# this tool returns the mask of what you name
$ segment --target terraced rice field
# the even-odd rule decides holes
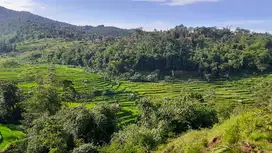
[[[129,100],[129,98],[132,94],[136,95],[137,99],[144,97],[148,97],[158,102],[166,98],[170,99],[178,97],[182,95],[184,91],[191,91],[201,93],[210,101],[213,103],[215,108],[240,104],[249,105],[253,104],[254,100],[253,92],[253,88],[256,84],[265,79],[272,79],[272,74],[260,77],[255,77],[247,78],[235,81],[215,82],[208,83],[199,81],[191,82],[179,82],[169,83],[165,82],[153,83],[138,83],[126,81],[119,81],[119,85],[113,85],[113,82],[104,80],[104,79],[101,75],[86,72],[82,69],[78,68],[70,68],[66,66],[60,66],[56,65],[56,76],[58,80],[72,80],[76,91],[82,93],[87,93],[94,90],[104,91],[106,89],[114,90],[114,94],[106,96],[98,96],[79,102],[63,102],[63,104],[72,107],[77,107],[82,105],[90,109],[96,105],[102,103],[119,103],[121,107],[121,110],[118,114],[118,122],[120,126],[132,123],[136,121],[137,111],[135,104],[135,100]],[[23,65],[16,68],[0,68],[0,81],[7,80],[17,82],[19,87],[23,89],[26,92],[38,84],[33,81],[37,78],[48,74],[49,70],[49,65]],[[4,126],[0,126],[0,130],[5,139],[0,145],[0,151],[10,142],[18,139],[24,136],[22,132],[12,130]]]
[[[56,75],[58,80],[72,80],[77,91],[87,93],[94,90],[98,90],[102,91],[108,88],[116,93],[106,96],[97,96],[82,102],[65,102],[68,106],[73,107],[84,105],[88,108],[91,108],[100,103],[119,103],[122,109],[122,111],[118,114],[119,118],[119,124],[124,125],[132,122],[136,120],[137,111],[135,107],[135,100],[129,100],[130,93],[136,94],[137,98],[144,97],[148,97],[158,101],[167,98],[175,98],[181,96],[183,90],[188,90],[201,93],[207,97],[215,97],[211,99],[214,103],[215,107],[217,106],[245,104],[251,104],[254,102],[253,89],[254,85],[264,79],[268,79],[272,78],[272,74],[262,77],[249,78],[236,81],[216,82],[209,83],[200,81],[190,82],[181,82],[169,83],[165,82],[153,83],[137,83],[125,81],[120,81],[120,85],[113,85],[113,83],[109,81],[105,81],[103,77],[97,74],[89,73],[85,72],[83,69],[77,68],[70,68],[66,66],[56,66]],[[33,66],[29,65],[25,65],[18,68],[0,68],[0,80],[8,80],[17,81],[19,86],[26,91],[37,85],[33,80],[36,77],[42,76],[48,74],[49,70],[49,65],[37,65]]]
[[[110,89],[110,90],[114,91],[114,94],[106,96],[97,96],[87,100],[83,102],[62,102],[71,107],[76,107],[84,104],[87,108],[91,108],[100,103],[113,103],[118,102],[122,108],[122,111],[118,114],[119,118],[119,123],[123,125],[135,121],[136,117],[135,101],[127,100],[130,94],[119,87],[112,85],[112,81],[105,81],[104,78],[97,74],[86,73],[83,69],[77,68],[70,68],[66,66],[56,66],[56,76],[58,80],[72,80],[75,88],[77,92],[82,93],[89,93],[94,90],[102,91],[106,89]],[[38,78],[49,74],[49,65],[37,65],[33,66],[29,65],[25,65],[17,68],[0,68],[0,80],[6,80],[13,81],[17,82],[19,87],[23,89],[26,93],[33,87],[38,85],[34,80]]]

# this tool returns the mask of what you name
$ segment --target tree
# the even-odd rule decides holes
[[[38,118],[44,114],[53,115],[61,108],[61,102],[58,95],[57,90],[56,88],[50,85],[39,85],[34,91],[33,95],[23,104],[24,106],[25,111],[24,116],[24,121],[27,126],[31,125],[30,124],[33,120]]]
[[[94,108],[90,111],[83,107],[72,108],[72,109],[64,107],[53,115],[45,114],[41,115],[33,120],[26,130],[26,139],[23,141],[18,141],[12,144],[7,148],[6,152],[13,152],[15,151],[21,153],[27,152],[28,153],[44,153],[42,152],[63,153],[81,151],[93,152],[96,153],[96,146],[100,146],[105,144],[109,142],[112,136],[116,129],[116,108],[111,105],[102,105]]]
[[[21,109],[18,104],[21,100],[21,98],[19,90],[16,85],[17,84],[11,83],[1,83],[0,86],[0,123],[16,123],[20,120],[21,116]]]

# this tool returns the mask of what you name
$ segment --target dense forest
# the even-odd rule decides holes
[[[87,40],[102,39],[105,37],[115,37],[129,35],[134,30],[129,30],[108,26],[101,25],[96,27],[90,26],[77,26],[61,22],[56,21],[32,14],[28,12],[19,12],[7,9],[0,6],[0,36],[2,37],[9,43],[19,42],[30,39],[53,38],[61,38],[73,40]]]
[[[118,39],[115,41],[105,41],[97,43],[75,46],[70,48],[62,49],[56,52],[49,52],[44,57],[47,62],[52,62],[58,64],[72,65],[85,67],[94,71],[106,72],[110,76],[120,76],[123,78],[138,81],[153,81],[164,78],[165,76],[172,77],[176,77],[192,73],[196,74],[206,80],[210,80],[218,78],[224,78],[228,79],[231,75],[241,71],[248,72],[262,72],[271,70],[271,54],[272,36],[268,34],[253,33],[249,31],[237,28],[234,32],[229,29],[220,29],[212,27],[206,27],[188,28],[182,25],[168,31],[163,31],[147,32],[138,30],[130,36]]]
[[[217,78],[229,78],[232,74],[243,71],[252,72],[271,71],[271,62],[272,36],[269,34],[256,33],[243,29],[237,29],[233,31],[227,28],[219,29],[215,27],[203,27],[189,28],[181,25],[167,31],[161,31],[147,32],[137,29],[134,31],[102,26],[94,27],[79,27],[55,21],[41,17],[25,12],[16,12],[2,8],[2,34],[10,34],[10,36],[0,42],[0,52],[9,52],[16,51],[16,42],[27,40],[49,38],[62,38],[70,40],[88,40],[93,43],[84,42],[78,45],[68,48],[61,48],[57,51],[44,53],[43,57],[46,62],[52,62],[58,64],[72,65],[85,67],[94,71],[106,72],[110,76],[121,76],[122,78],[140,81],[152,81],[162,78],[156,78],[162,74],[163,79],[166,75],[167,78],[178,76],[188,73],[194,73],[204,79],[209,80]],[[119,38],[111,36],[124,36]],[[14,29],[5,27],[7,26],[15,28]]]
[[[211,152],[222,153],[246,153],[259,152],[268,153],[272,151],[272,103],[271,98],[272,88],[272,35],[268,33],[257,33],[247,30],[238,28],[234,30],[227,28],[205,27],[188,27],[180,25],[169,30],[148,32],[141,29],[126,30],[114,27],[100,26],[77,26],[45,18],[26,12],[17,12],[0,7],[0,152],[9,153],[141,153],[157,152],[162,153],[207,153]]]

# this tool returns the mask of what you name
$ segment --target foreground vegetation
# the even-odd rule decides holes
[[[256,110],[250,113],[243,113],[237,116],[233,116],[229,119],[220,124],[217,125],[211,129],[205,129],[198,131],[190,131],[180,137],[176,139],[171,140],[166,146],[161,146],[157,152],[162,152],[166,153],[171,152],[183,152],[187,153],[196,152],[262,152],[260,151],[268,152],[272,150],[272,145],[271,141],[272,137],[271,129],[272,119],[271,113],[266,113],[259,110]]]
[[[35,90],[44,91],[44,94],[50,94],[52,89],[46,86],[51,84],[50,78],[55,76],[56,93],[60,99],[58,101],[54,107],[60,107],[57,103],[63,106],[59,113],[55,114],[55,109],[51,112],[53,116],[42,116],[38,115],[32,125],[39,124],[41,118],[43,123],[48,121],[48,124],[58,124],[59,117],[65,117],[64,113],[82,111],[86,113],[90,110],[98,110],[102,107],[101,104],[112,104],[109,110],[113,110],[113,130],[107,137],[102,144],[95,142],[99,137],[92,140],[86,140],[85,142],[91,143],[90,146],[85,146],[101,152],[111,152],[114,150],[121,152],[144,152],[148,150],[156,150],[159,144],[166,143],[167,139],[191,129],[207,128],[212,127],[214,123],[218,123],[219,131],[223,132],[220,127],[224,126],[225,122],[221,125],[224,120],[229,118],[233,114],[239,114],[247,110],[260,107],[257,102],[259,98],[264,98],[265,102],[269,98],[260,96],[256,97],[256,89],[262,93],[271,91],[265,90],[272,77],[270,75],[258,76],[230,81],[203,82],[195,80],[190,82],[164,81],[156,83],[142,83],[123,81],[110,81],[97,74],[86,72],[79,68],[71,68],[64,66],[35,65],[37,66],[14,64],[12,67],[10,61],[3,61],[1,71],[1,80],[12,81],[17,82],[23,96],[22,104],[32,99],[33,96],[39,96],[33,99],[34,104],[42,105],[36,102],[44,96],[37,94]],[[124,128],[124,132],[122,130],[114,135],[110,146],[100,147],[105,145],[106,140],[109,142],[112,133]],[[264,145],[270,142],[270,135],[266,135],[267,139],[258,147],[267,146],[267,148],[259,148],[265,150],[270,150],[268,145]],[[191,112],[196,120],[189,120],[189,114],[178,112],[179,109],[184,111],[187,110],[196,112]],[[10,148],[11,150],[21,146],[20,141]],[[212,136],[207,137],[204,135],[205,143],[209,143]],[[65,81],[68,82],[68,90],[61,84]],[[80,144],[85,144],[74,135],[74,143],[80,140]],[[31,125],[31,121],[23,120],[24,125]],[[2,143],[1,148],[7,147],[8,142]],[[259,84],[262,80],[268,83],[260,86]],[[169,147],[165,146],[167,151],[171,148],[174,150],[169,143]],[[72,146],[66,146],[65,149],[75,146],[79,145],[73,144]],[[30,106],[24,106],[26,113]],[[218,147],[228,145],[222,142]],[[5,67],[5,62],[9,62],[9,67]],[[198,132],[208,134],[207,130]],[[121,141],[126,146],[119,146]],[[35,127],[24,127],[30,130]],[[44,85],[46,88],[37,89]],[[133,125],[125,126],[132,123],[138,123]],[[174,113],[170,117],[168,112]],[[28,130],[24,133],[32,134]],[[147,99],[138,100],[147,96]],[[241,140],[247,140],[247,138],[241,138]],[[232,118],[230,122],[235,122]],[[183,137],[175,141],[180,141]],[[167,120],[161,120],[166,117]],[[64,126],[60,129],[66,129]],[[203,146],[207,145],[201,142]],[[202,146],[201,150],[206,148]],[[192,109],[200,107],[196,110]],[[39,131],[43,129],[35,129]],[[67,140],[59,140],[62,142]],[[177,145],[177,148],[182,147]],[[49,88],[50,92],[46,90]],[[179,122],[183,124],[178,125]],[[185,123],[189,125],[182,125]],[[32,146],[35,144],[28,144]],[[106,92],[111,94],[105,94]],[[203,123],[198,121],[204,121]],[[264,89],[264,91],[259,90]]]
[[[272,60],[272,38],[270,34],[255,33],[239,28],[233,31],[227,28],[220,29],[213,27],[201,27],[191,28],[181,25],[166,31],[145,32],[140,29],[132,30],[125,30],[112,27],[79,27],[54,21],[22,12],[7,11],[0,7],[5,12],[4,16],[11,17],[4,19],[3,27],[12,26],[8,28],[2,28],[0,36],[0,152],[11,153],[112,153],[175,152],[190,153],[213,152],[221,153],[226,152],[272,152],[272,121],[272,76],[271,72]]]

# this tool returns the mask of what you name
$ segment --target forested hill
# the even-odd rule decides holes
[[[181,25],[169,30],[147,32],[139,29],[129,30],[121,29],[114,27],[106,27],[102,25],[97,27],[87,26],[76,26],[69,24],[55,21],[26,12],[17,12],[0,7],[0,53],[13,53],[15,52],[30,55],[23,52],[27,50],[32,52],[29,58],[35,62],[49,63],[80,66],[84,67],[92,71],[107,73],[108,76],[116,76],[135,81],[153,81],[166,78],[182,76],[189,74],[189,73],[207,80],[222,78],[228,78],[238,72],[248,72],[252,73],[265,72],[271,72],[272,68],[272,35],[267,33],[257,33],[242,29],[233,30],[226,28],[221,29],[214,27],[186,27]],[[32,51],[37,51],[35,56]],[[54,38],[49,40],[43,38]],[[38,45],[36,40],[40,40]]]
[[[76,40],[83,39],[92,39],[101,37],[114,36],[123,36],[128,35],[134,30],[119,29],[121,28],[103,26],[103,25],[95,27],[91,26],[77,26],[61,22],[56,21],[46,18],[27,12],[21,12],[10,10],[0,6],[0,37],[7,39],[11,42],[17,42],[26,40],[30,39],[53,38],[63,38]]]
[[[272,38],[271,34],[265,33],[256,33],[241,29],[231,30],[226,28],[220,29],[213,27],[199,27],[193,28],[182,26],[182,25],[167,31],[159,31],[147,32],[138,30],[130,36],[121,38],[111,42],[100,43],[74,46],[72,48],[55,51],[43,56],[45,61],[49,61],[54,63],[61,64],[81,66],[93,69],[97,71],[107,72],[111,76],[124,76],[124,78],[137,81],[151,81],[156,80],[162,73],[162,79],[171,77],[185,76],[188,74],[194,74],[208,80],[216,78],[227,78],[241,72],[249,73],[270,72],[272,67]]]

